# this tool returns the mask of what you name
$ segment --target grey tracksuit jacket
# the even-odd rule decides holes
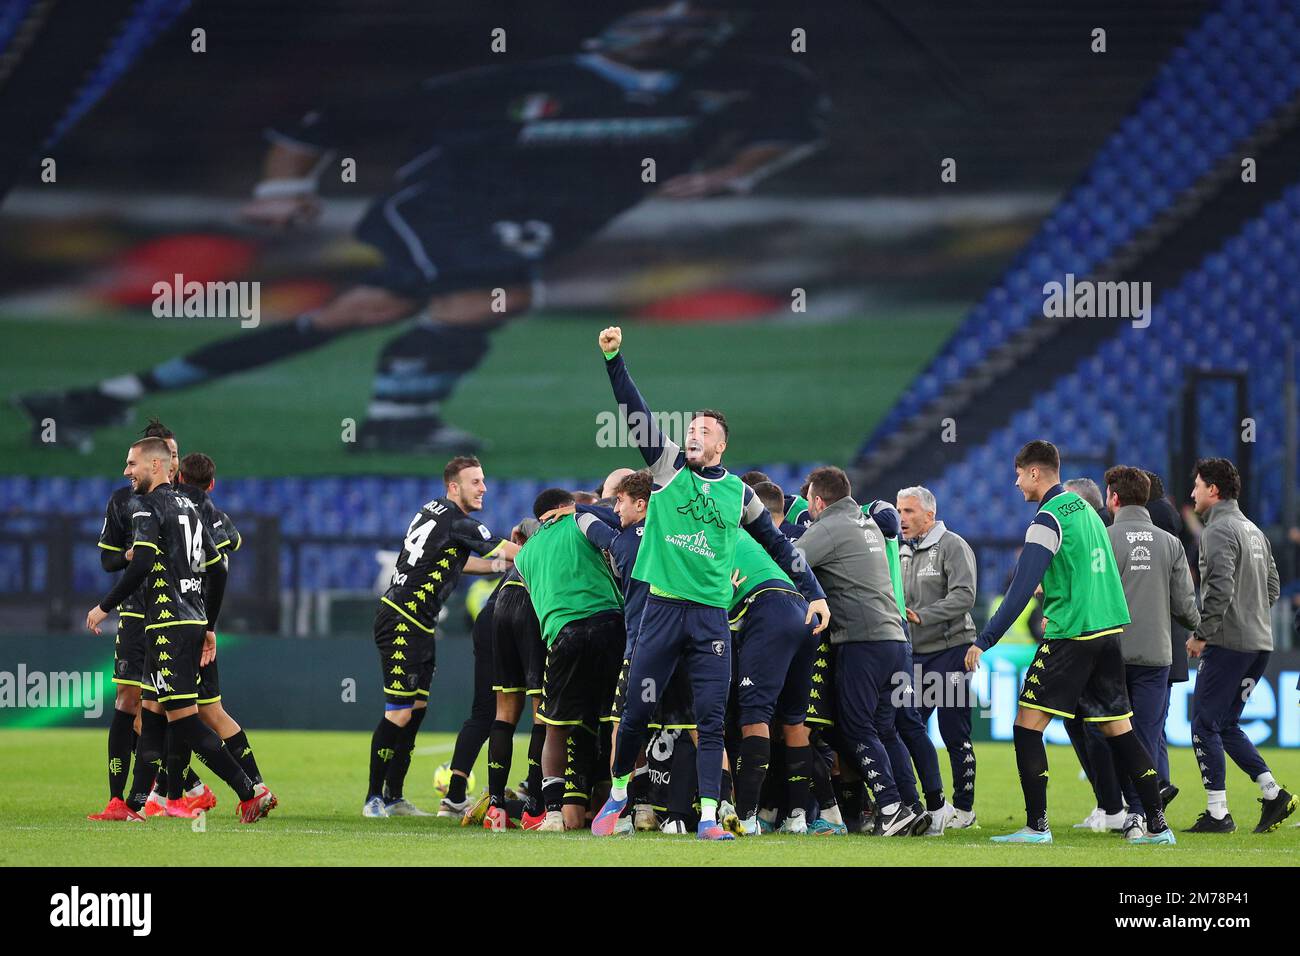
[[[902,543],[899,554],[906,606],[920,617],[920,623],[910,625],[913,648],[917,655],[929,654],[974,642],[977,633],[970,612],[975,603],[977,575],[973,551],[964,539],[947,529],[943,521],[937,521],[920,540]]]
[[[822,585],[830,611],[829,639],[832,644],[886,641],[905,641],[891,580],[884,536],[874,521],[864,515],[856,501],[847,496],[825,508],[794,545]]]
[[[1194,636],[1213,645],[1239,651],[1269,651],[1273,649],[1270,609],[1280,594],[1280,578],[1267,537],[1242,513],[1236,499],[1215,503],[1208,511],[1200,540],[1201,620]]]
[[[1170,640],[1171,617],[1187,628],[1194,629],[1200,622],[1194,588],[1184,550],[1177,538],[1155,526],[1147,509],[1140,505],[1121,506],[1107,531],[1121,577],[1131,620],[1121,638],[1121,646],[1126,664],[1156,667],[1171,666],[1172,650]]]

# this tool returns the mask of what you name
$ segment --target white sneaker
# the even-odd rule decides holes
[[[367,818],[383,818],[389,815],[386,807],[381,797],[376,796],[369,799],[363,806],[362,815]]]
[[[805,835],[808,833],[807,824],[804,813],[800,812],[793,812],[785,819],[778,830],[779,833],[784,834]]]
[[[976,815],[973,809],[969,811],[953,807],[952,815],[945,829],[973,829],[978,827]]]
[[[1122,834],[1125,840],[1132,840],[1146,835],[1145,816],[1134,812],[1127,815],[1122,825]]]
[[[632,820],[635,830],[643,832],[652,832],[658,828],[658,822],[655,810],[652,806],[645,804],[634,805],[632,816]]]
[[[614,827],[613,834],[619,836],[628,836],[634,834],[635,830],[632,818],[627,816],[621,816],[616,822]]]
[[[1123,811],[1113,814],[1107,814],[1101,807],[1096,807],[1081,823],[1075,824],[1073,828],[1080,829],[1088,829],[1100,833],[1112,831],[1118,832],[1123,830],[1125,815]]]
[[[956,810],[952,803],[945,802],[944,806],[930,814],[930,822],[923,835],[928,837],[943,836],[945,830],[949,824]]]
[[[445,797],[441,799],[437,816],[441,818],[449,818],[458,819],[462,818],[471,805],[472,801],[468,796],[461,801],[452,801]]]
[[[762,835],[762,831],[759,826],[757,816],[750,816],[752,817],[740,819],[739,824],[743,836],[758,836]]]
[[[417,807],[404,797],[386,804],[386,815],[391,817],[404,816],[427,817],[432,815]]]
[[[660,831],[666,834],[675,835],[683,835],[689,833],[685,821],[680,818],[668,818],[659,827]]]
[[[562,811],[548,811],[545,819],[537,829],[542,832],[563,832],[565,827]]]

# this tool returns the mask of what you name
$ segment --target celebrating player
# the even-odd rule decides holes
[[[474,457],[457,456],[444,469],[445,496],[426,502],[409,524],[388,589],[381,598],[373,627],[380,658],[386,709],[372,736],[368,790],[362,816],[412,815],[412,806],[401,795],[417,731],[425,715],[435,659],[434,629],[440,609],[453,590],[472,552],[490,558],[499,555],[512,560],[520,548],[496,536],[470,514],[482,509],[486,487],[481,463]]]
[[[622,329],[610,326],[598,336],[617,403],[651,424],[640,446],[655,485],[633,574],[651,586],[629,670],[627,687],[640,689],[627,697],[615,745],[612,793],[592,824],[593,835],[611,835],[626,804],[628,779],[643,746],[647,722],[676,667],[684,665],[691,680],[698,733],[697,759],[701,812],[697,836],[712,840],[735,838],[717,823],[723,757],[723,722],[730,681],[731,636],[725,612],[731,600],[736,537],[742,530],[754,536],[809,600],[806,624],[819,617],[818,631],[830,620],[821,586],[806,568],[796,568],[793,547],[773,525],[761,501],[737,478],[720,465],[728,437],[725,416],[714,410],[699,411],[689,425],[684,451],[663,435],[627,371],[621,353]]]
[[[130,447],[125,471],[136,492],[132,514],[132,560],[123,576],[102,602],[88,611],[86,626],[96,633],[110,612],[145,583],[146,651],[141,737],[150,739],[159,752],[167,728],[238,794],[240,820],[253,824],[272,808],[275,798],[264,784],[254,784],[218,736],[198,715],[198,677],[201,664],[212,659],[216,650],[215,630],[227,576],[219,552],[191,500],[171,486],[172,450],[163,439],[145,438]],[[191,816],[188,807],[174,809],[169,802],[168,815]]]

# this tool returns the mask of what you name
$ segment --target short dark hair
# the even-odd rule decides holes
[[[599,500],[599,496],[590,491],[579,489],[572,492],[572,495],[576,503],[587,504],[593,504]]]
[[[810,483],[811,482],[806,478],[800,487],[799,493],[799,497],[807,499]]]
[[[729,427],[725,415],[720,411],[715,409],[705,408],[694,411],[693,418],[706,417],[710,417],[714,418],[722,429],[724,434],[724,441],[729,438]]]
[[[752,470],[743,474],[741,477],[742,482],[752,488],[763,482],[771,482],[770,477],[761,471],[756,470]]]
[[[180,464],[181,477],[184,482],[206,489],[211,485],[215,477],[215,462],[207,455],[200,452],[192,452],[181,459]]]
[[[1166,493],[1165,487],[1161,478],[1158,474],[1152,471],[1144,470],[1145,474],[1149,480],[1150,484],[1150,492],[1148,498],[1148,502],[1159,499],[1164,498]]]
[[[616,486],[614,495],[624,494],[632,500],[642,500],[649,501],[652,489],[652,480],[650,472],[646,470],[638,470],[623,477]]]
[[[1016,468],[1027,468],[1035,465],[1044,467],[1053,472],[1060,473],[1060,455],[1056,446],[1047,440],[1031,440],[1022,447],[1016,456],[1014,464]]]
[[[1144,471],[1133,466],[1117,465],[1105,471],[1104,482],[1109,491],[1117,495],[1121,506],[1139,505],[1144,506],[1150,499],[1151,480]]]
[[[822,498],[828,505],[851,495],[851,483],[846,473],[841,469],[835,466],[824,466],[816,469],[808,475],[809,497],[815,488],[817,496]]]
[[[783,513],[784,507],[784,495],[781,487],[770,481],[761,481],[752,486],[754,493],[769,511]]]
[[[1205,485],[1217,486],[1219,498],[1223,500],[1237,499],[1241,491],[1241,482],[1240,475],[1235,465],[1228,458],[1199,458],[1194,467],[1193,478],[1199,476]]]
[[[545,514],[553,509],[576,503],[573,494],[568,489],[558,488],[548,488],[541,492],[534,501],[533,510],[535,518],[540,519]]]
[[[146,438],[173,439],[175,438],[174,432],[162,423],[155,417],[151,417],[146,425],[142,430],[140,434]]]
[[[444,483],[448,486],[457,480],[460,472],[468,468],[481,467],[481,463],[475,456],[456,456],[449,461],[444,469]]]
[[[171,451],[164,438],[150,436],[138,440],[132,444],[131,449],[139,449],[142,454],[149,457],[156,457],[170,462]]]

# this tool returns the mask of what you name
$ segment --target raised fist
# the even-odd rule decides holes
[[[619,350],[621,346],[622,335],[621,328],[616,326],[613,326],[603,329],[599,336],[599,342],[602,352],[609,353]]]

